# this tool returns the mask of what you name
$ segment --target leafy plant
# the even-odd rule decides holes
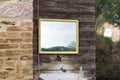
[[[120,25],[120,7],[119,9],[120,4],[120,0],[96,0],[96,22],[97,26],[96,24],[97,27],[99,23],[100,26],[103,22],[107,22],[112,24],[116,24],[116,26]]]

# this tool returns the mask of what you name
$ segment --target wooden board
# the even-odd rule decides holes
[[[53,73],[57,75],[62,72],[65,73],[70,74],[77,73],[77,76],[81,66],[83,67],[83,69],[85,79],[90,80],[95,80],[95,49],[96,51],[95,44],[95,0],[34,0],[34,6],[33,4],[34,10],[34,31],[33,40],[34,46],[33,44],[34,50],[33,48],[34,70],[34,80],[38,80],[40,76],[40,74],[47,73],[45,74],[51,73]],[[79,49],[79,54],[77,55],[59,55],[61,57],[57,59],[56,58],[58,55],[40,55],[38,52],[38,20],[39,18],[56,19],[75,19],[79,20],[80,25],[79,28],[80,28],[79,33],[80,36],[79,41],[80,42]],[[63,77],[67,74],[62,74],[64,75]],[[65,71],[66,69],[66,73]],[[47,75],[43,75],[45,76]],[[50,78],[49,80],[51,80]],[[68,72],[70,73],[67,73]]]

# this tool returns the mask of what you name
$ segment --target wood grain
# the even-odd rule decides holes
[[[66,70],[74,72],[79,72],[79,67],[82,66],[85,73],[85,77],[89,80],[95,80],[95,49],[96,51],[95,44],[95,7],[95,0],[36,0],[32,3],[34,3],[34,36],[33,34],[34,40],[33,39],[34,45],[34,51],[33,49],[34,57],[34,76],[38,76],[34,78],[34,80],[38,80],[37,79],[39,75],[37,74],[53,72],[59,73],[61,71],[61,67],[60,69],[51,68],[54,67],[55,67],[55,65],[65,64],[71,66],[69,65],[73,66],[70,68],[66,68]],[[80,36],[79,42],[80,40],[79,50],[79,54],[77,55],[58,55],[60,56],[61,56],[61,61],[56,61],[56,57],[57,55],[39,55],[38,52],[38,44],[37,46],[38,40],[38,20],[39,18],[62,19],[75,19],[79,20],[80,24],[79,28],[80,28],[79,32]]]

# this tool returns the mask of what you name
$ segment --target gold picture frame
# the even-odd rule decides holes
[[[38,32],[39,42],[38,40],[39,44],[39,48],[38,46],[39,49],[38,50],[39,54],[78,54],[79,52],[79,22],[78,20],[74,20],[58,19],[39,19],[39,34]]]

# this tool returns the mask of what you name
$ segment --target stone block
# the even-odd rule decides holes
[[[4,17],[9,18],[19,18],[28,19],[32,19],[33,11],[32,3],[28,2],[0,2],[0,17],[2,18],[6,18]]]
[[[0,72],[0,79],[4,79],[8,78],[9,74],[9,73],[5,71],[1,71],[3,72]]]
[[[0,32],[6,32],[7,30],[6,26],[4,26],[0,24]]]

